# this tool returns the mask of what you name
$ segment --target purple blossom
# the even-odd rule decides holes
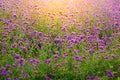
[[[67,57],[68,55],[65,51],[64,53],[64,57]]]
[[[10,65],[8,64],[6,64],[6,68],[10,68]]]
[[[3,21],[4,19],[5,18],[0,18],[0,21]]]
[[[114,54],[111,55],[112,58],[116,58],[116,55]]]
[[[85,35],[80,35],[80,40],[86,37]]]
[[[106,70],[106,72],[109,76],[110,78],[114,78],[114,74],[109,70]]]
[[[118,68],[118,71],[120,71],[120,65]]]
[[[71,34],[70,36],[69,34],[67,37],[68,40],[71,40],[72,38]]]
[[[18,78],[14,78],[14,80],[20,80]]]
[[[17,17],[17,14],[13,14],[13,16],[16,20]]]
[[[15,52],[14,57],[14,58],[19,59],[20,58],[20,54],[16,54]]]
[[[55,41],[59,43],[62,43],[62,40],[58,38],[56,38]]]
[[[40,32],[38,33],[41,38],[43,35],[43,34],[44,33]]]
[[[54,56],[54,59],[60,58],[59,57],[56,53]]]
[[[22,51],[25,52],[27,50],[26,47],[22,46],[21,47]]]
[[[46,62],[46,64],[49,64],[51,61],[51,59],[47,59]]]
[[[88,58],[87,57],[85,54],[81,57],[84,59]]]
[[[89,75],[85,78],[93,80],[94,78],[94,76]]]
[[[23,63],[24,62],[24,58],[21,58],[19,61],[19,63]]]
[[[74,59],[75,60],[80,60],[80,57],[79,56],[75,56]]]
[[[7,78],[6,80],[11,80],[11,78]]]
[[[31,58],[29,62],[32,64],[33,63],[39,63],[39,60],[33,58],[32,60]]]
[[[90,48],[89,53],[94,53],[94,51],[95,50],[91,49]]]
[[[16,47],[18,44],[17,43],[13,43],[12,46],[12,48]]]
[[[23,62],[25,61],[24,58],[22,58],[19,60],[19,64],[20,66],[24,66]]]

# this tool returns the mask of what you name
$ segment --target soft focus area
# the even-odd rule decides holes
[[[0,0],[0,80],[120,80],[120,0]]]

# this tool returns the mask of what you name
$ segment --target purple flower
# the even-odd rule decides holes
[[[6,68],[10,68],[10,65],[8,64],[6,64]]]
[[[108,60],[110,58],[108,56],[104,56],[104,59]]]
[[[10,23],[12,23],[14,21],[10,19],[10,20],[7,21]]]
[[[22,63],[25,61],[24,58],[21,58],[19,61],[19,65],[21,66],[25,65]]]
[[[120,71],[120,65],[118,68],[118,71]]]
[[[103,50],[106,48],[103,46],[99,46],[100,49]]]
[[[16,47],[18,44],[17,43],[13,43],[12,46],[12,48]]]
[[[13,16],[16,20],[17,17],[17,14],[13,14]]]
[[[90,49],[89,52],[90,53],[94,53],[94,50]]]
[[[30,59],[30,63],[32,64],[33,63],[39,63],[39,60],[32,58],[34,59]]]
[[[20,80],[18,78],[14,78],[14,80]]]
[[[59,43],[62,43],[62,40],[57,38],[54,40]]]
[[[19,63],[23,63],[24,62],[24,58],[21,58],[19,61]]]
[[[25,52],[27,50],[26,47],[22,46],[21,47],[22,51]]]
[[[80,35],[80,40],[86,37],[85,35]]]
[[[54,59],[60,58],[59,57],[56,53],[54,56]]]
[[[20,54],[16,54],[15,52],[14,57],[14,58],[19,59],[20,58]]]
[[[46,62],[46,64],[49,64],[51,61],[51,59],[47,59]]]
[[[113,58],[116,58],[116,55],[114,54],[113,53],[111,57]]]
[[[13,67],[16,67],[16,64],[12,64]]]
[[[43,34],[44,33],[40,32],[38,33],[41,38],[43,35]]]
[[[59,51],[55,51],[55,54],[59,54]]]
[[[68,40],[71,40],[72,38],[71,34],[70,36],[69,34],[67,37]]]
[[[84,59],[88,58],[87,57],[85,54],[81,57]]]
[[[7,78],[6,80],[11,80],[11,78]]]
[[[75,56],[74,59],[75,60],[79,60],[81,58],[79,56]]]
[[[114,78],[114,74],[109,70],[106,70],[106,72],[109,76],[110,78]]]
[[[67,57],[68,55],[65,51],[64,53],[64,57]]]
[[[85,78],[93,80],[94,78],[94,76],[91,76],[89,75]]]
[[[0,17],[0,21],[3,21],[5,19],[1,18]]]
[[[35,62],[35,60],[34,59],[30,59],[30,62],[31,64]]]

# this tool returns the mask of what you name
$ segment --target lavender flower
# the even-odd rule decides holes
[[[11,78],[7,78],[6,80],[11,80]]]
[[[54,59],[60,58],[59,57],[56,53],[54,56]]]
[[[94,53],[94,51],[95,50],[91,49],[90,48],[89,53]]]
[[[17,17],[17,14],[13,14],[13,16],[16,20]]]
[[[17,43],[13,43],[12,46],[12,48],[16,47],[18,44]]]
[[[109,76],[110,78],[114,78],[114,74],[109,70],[106,70],[106,72]]]
[[[75,56],[74,59],[75,60],[80,60],[80,57],[79,56]]]
[[[16,54],[15,52],[14,57],[14,58],[19,59],[20,58],[20,54]]]
[[[20,80],[18,78],[14,78],[14,80]]]
[[[51,61],[51,59],[47,59],[46,62],[46,64],[49,64]]]

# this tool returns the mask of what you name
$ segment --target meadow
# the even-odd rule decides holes
[[[120,80],[120,0],[0,0],[0,80]]]

